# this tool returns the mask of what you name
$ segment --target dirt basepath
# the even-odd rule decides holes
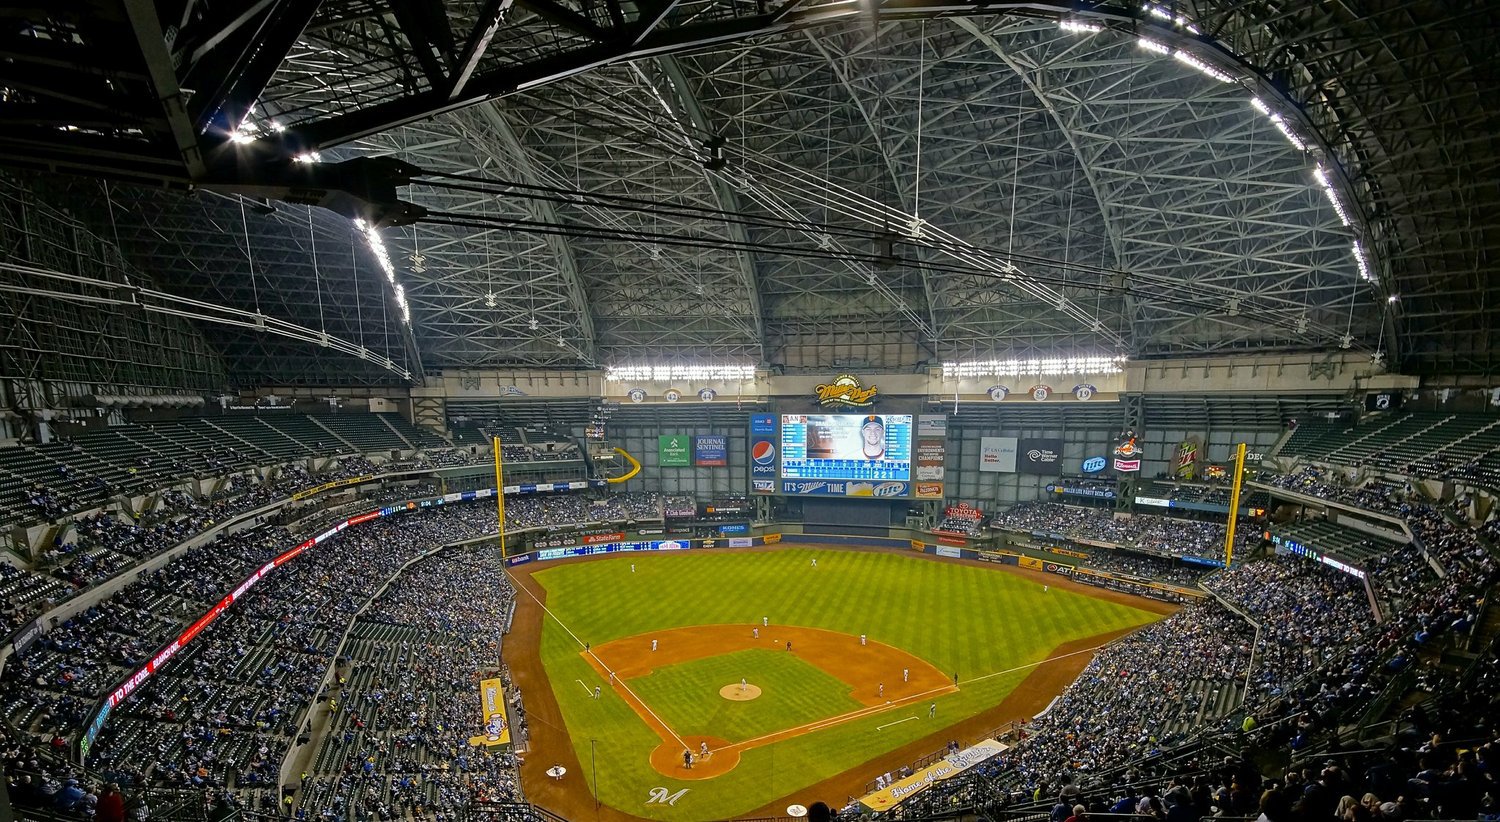
[[[610,806],[596,806],[538,653],[545,614],[540,604],[545,602],[546,592],[532,577],[533,571],[563,563],[619,560],[620,555],[600,555],[542,564],[530,563],[510,569],[516,584],[532,594],[519,594],[511,631],[503,646],[503,655],[527,712],[531,751],[521,763],[522,784],[527,800],[569,819],[596,819],[600,822],[647,822]],[[822,801],[836,807],[864,792],[864,786],[878,774],[895,770],[944,747],[949,740],[972,741],[976,735],[1014,720],[1029,719],[1048,705],[1086,666],[1093,654],[1077,652],[1101,645],[1135,630],[1127,629],[1081,639],[1058,647],[1001,704],[895,750],[874,756],[861,765],[741,815],[747,817],[784,816],[788,804]],[[948,559],[912,552],[913,558],[973,565],[1027,577],[1038,583],[1164,615],[1174,613],[1179,606],[1077,583],[1059,575],[982,561]],[[776,548],[712,549],[717,552],[764,552],[797,548],[887,552],[891,549],[807,546],[785,543]],[[544,772],[554,764],[567,768],[567,775],[561,780],[550,779]]]
[[[615,640],[581,654],[663,741],[651,757],[652,764],[662,775],[682,779],[706,779],[726,773],[736,765],[742,752],[927,699],[937,697],[957,690],[945,674],[930,663],[899,648],[844,633],[809,627],[721,624],[669,629]],[[863,708],[736,743],[709,743],[710,758],[690,763],[681,757],[685,748],[697,753],[701,740],[685,738],[674,731],[628,687],[628,680],[647,675],[662,667],[754,648],[790,653],[851,687],[851,695]]]

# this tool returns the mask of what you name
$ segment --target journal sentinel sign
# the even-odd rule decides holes
[[[694,465],[698,467],[720,467],[727,466],[728,435],[700,435],[693,438]]]

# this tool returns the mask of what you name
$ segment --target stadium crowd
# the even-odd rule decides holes
[[[1220,523],[1155,515],[1115,516],[1111,510],[1069,506],[1054,502],[1028,502],[1011,507],[992,516],[991,526],[999,529],[1059,535],[1071,540],[1081,539],[1132,547],[1165,556],[1185,555],[1212,558],[1222,557],[1226,526]],[[1249,545],[1251,537],[1244,528],[1237,536],[1237,551]]]
[[[1197,564],[1132,553],[1120,550],[1086,547],[1087,558],[1077,558],[1082,566],[1115,574],[1120,574],[1190,587],[1195,585],[1211,567]],[[1059,559],[1067,563],[1074,560],[1065,556]]]
[[[330,694],[332,718],[296,800],[298,808],[312,816],[379,818],[457,813],[475,801],[515,801],[521,798],[513,754],[469,745],[469,738],[483,733],[478,679],[498,673],[511,696],[513,716],[525,715],[499,661],[500,635],[508,622],[514,592],[492,551],[451,548],[419,562],[398,577],[356,621],[339,667],[340,681]]]
[[[478,535],[457,507],[424,511],[395,521],[380,521],[349,530],[276,570],[177,654],[170,664],[118,706],[91,750],[88,764],[121,785],[195,786],[252,793],[274,787],[281,758],[328,665],[342,630],[356,609],[404,562],[430,546]],[[232,541],[196,549],[92,609],[52,630],[4,670],[2,703],[8,716],[16,718],[18,707],[34,710],[33,730],[52,735],[77,732],[94,701],[248,573],[298,542],[283,529],[266,528]]]
[[[259,808],[276,804],[273,788],[282,754],[297,733],[344,627],[378,584],[422,548],[495,532],[495,508],[481,504],[435,508],[350,529],[271,575],[236,602],[230,618],[217,620],[174,658],[168,668],[118,707],[90,754],[89,764],[127,788],[146,784],[234,791]],[[0,715],[40,745],[63,744],[84,725],[98,699],[240,581],[304,538],[268,524],[193,548],[72,618],[55,622],[35,643],[9,660],[0,678]],[[512,528],[660,518],[660,498],[653,494],[624,494],[598,498],[568,495],[520,497],[506,508]],[[487,797],[502,797],[514,784],[499,772],[508,766],[487,756],[465,754],[458,772],[452,759],[428,759],[421,779],[410,773],[392,778],[423,787],[399,795],[426,808],[458,802],[460,782]],[[446,574],[441,585],[426,586],[447,596],[421,607],[400,584],[367,617],[427,626],[416,615],[452,612],[459,602],[475,607],[460,580],[474,569],[434,565],[425,575]],[[442,673],[430,655],[422,670],[434,695],[440,691]],[[446,632],[455,659],[478,650],[458,643]],[[305,520],[311,534],[331,524],[329,516]],[[433,699],[434,710],[453,711],[454,699]],[[90,533],[108,534],[114,526],[99,519]],[[0,581],[24,578],[24,572],[6,571]],[[472,671],[456,675],[472,686]],[[437,725],[455,728],[447,715]],[[405,607],[395,598],[406,591]]]

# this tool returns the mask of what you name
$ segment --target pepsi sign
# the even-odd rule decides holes
[[[751,414],[750,419],[750,437],[749,446],[751,487],[754,493],[774,493],[774,485],[770,483],[777,477],[778,461],[778,450],[776,442],[778,423],[776,416],[771,414]]]
[[[1082,471],[1085,473],[1097,473],[1105,470],[1108,465],[1108,460],[1102,456],[1097,456],[1085,459],[1082,464]]]

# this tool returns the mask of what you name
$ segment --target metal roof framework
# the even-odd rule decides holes
[[[1138,356],[1352,347],[1381,351],[1410,371],[1495,372],[1496,285],[1481,274],[1497,237],[1493,106],[1482,98],[1497,32],[1485,8],[1385,3],[1355,11],[1346,4],[1190,3],[1166,6],[880,2],[878,21],[844,4],[723,0],[653,3],[606,0],[263,2],[229,20],[205,4],[121,0],[117,18],[55,16],[12,50],[26,61],[107,62],[115,75],[108,107],[87,74],[58,70],[51,90],[0,75],[7,108],[27,114],[0,125],[0,158],[168,182],[247,178],[296,152],[397,157],[427,169],[663,203],[656,213],[521,192],[500,198],[424,183],[403,195],[435,211],[531,225],[483,230],[425,223],[381,230],[414,312],[410,331],[394,320],[376,267],[354,265],[330,288],[293,219],[251,237],[286,311],[310,327],[307,297],[346,320],[341,332],[384,340],[388,356],[420,366],[586,366],[646,359],[750,359],[791,369],[843,367],[911,368],[942,359],[1112,350]],[[182,213],[157,192],[140,198],[122,239],[168,286],[245,303],[245,279],[190,269],[226,246],[221,215]],[[267,381],[321,381],[317,359],[231,337],[222,341]],[[1322,163],[1354,224],[1345,225],[1311,174]],[[137,47],[90,48],[115,24],[132,26]],[[1249,102],[1260,95],[1308,147],[1300,150]],[[1379,288],[1362,282],[1351,242],[1367,247]],[[744,215],[738,223],[687,215],[666,205]],[[171,236],[171,253],[153,253],[130,237]],[[177,38],[164,51],[153,41],[152,12]],[[675,235],[722,243],[719,249],[647,240]],[[1189,61],[1140,48],[1142,37],[1188,53]]]

